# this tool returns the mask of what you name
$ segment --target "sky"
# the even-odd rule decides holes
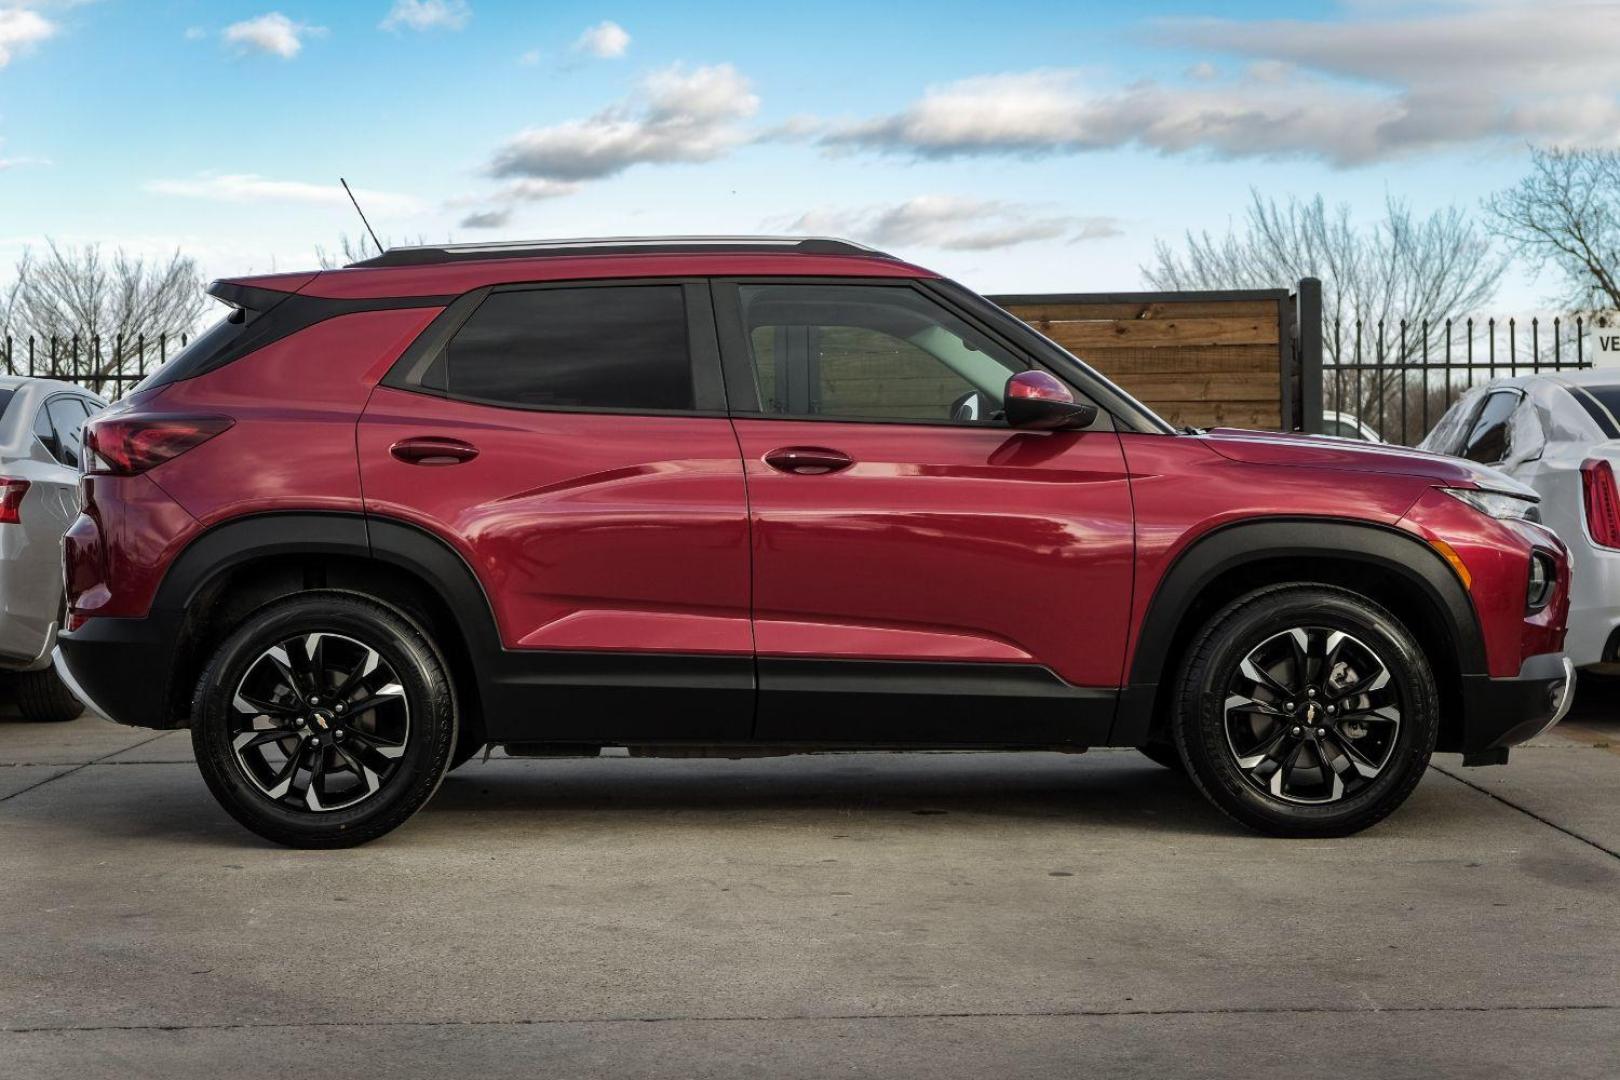
[[[179,248],[213,276],[304,269],[361,227],[336,180],[347,176],[377,231],[394,242],[662,234],[815,233],[867,241],[988,292],[1139,290],[1156,240],[1229,228],[1256,189],[1266,196],[1322,197],[1370,221],[1392,195],[1424,212],[1454,203],[1470,209],[1523,174],[1527,145],[1620,145],[1620,0],[1384,0],[1092,3],[825,0],[812,4],[430,0],[0,0],[0,281],[23,248],[51,238],[157,255]],[[1518,268],[1503,285],[1499,310],[1528,309],[1558,289]]]

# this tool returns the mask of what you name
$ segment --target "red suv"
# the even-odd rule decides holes
[[[1061,750],[1129,746],[1187,774],[1220,809],[1276,835],[1342,835],[1375,823],[1407,798],[1436,748],[1489,764],[1563,715],[1574,684],[1561,650],[1569,600],[1566,549],[1535,521],[1535,494],[1498,473],[1453,459],[1338,440],[1235,431],[1178,431],[1051,341],[965,288],[879,252],[835,240],[704,239],[401,248],[343,270],[240,279],[211,287],[232,313],[87,428],[83,512],[66,537],[69,613],[58,656],[71,685],[97,709],[126,724],[189,729],[211,790],[246,827],[288,845],[328,847],[361,843],[399,826],[432,795],[445,773],[493,742],[525,755],[576,754],[620,744],[639,754],[714,755],[912,747]]]

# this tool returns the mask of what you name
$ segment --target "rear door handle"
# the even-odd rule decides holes
[[[443,437],[414,437],[398,441],[390,447],[390,454],[399,461],[409,464],[432,466],[452,465],[470,461],[478,455],[478,449],[471,444],[461,440]]]
[[[771,467],[779,471],[801,475],[822,475],[837,472],[848,468],[854,464],[853,459],[839,451],[822,447],[795,446],[776,449],[764,454],[764,461]]]

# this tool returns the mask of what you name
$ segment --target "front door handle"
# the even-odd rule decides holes
[[[414,437],[397,442],[390,447],[390,454],[398,460],[408,464],[431,466],[454,465],[472,460],[480,453],[475,446],[462,440],[443,437]]]
[[[839,451],[822,447],[796,446],[775,449],[764,455],[764,461],[771,467],[779,471],[801,475],[823,475],[847,469],[854,464],[853,459]]]

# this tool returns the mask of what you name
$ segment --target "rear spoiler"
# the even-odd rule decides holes
[[[214,280],[207,288],[207,294],[251,316],[266,312],[313,281],[317,273],[304,273]]]

